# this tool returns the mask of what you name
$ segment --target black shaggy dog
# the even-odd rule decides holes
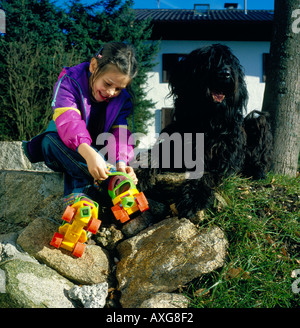
[[[247,104],[248,96],[243,69],[238,59],[227,46],[219,44],[209,46],[194,50],[180,61],[171,74],[169,84],[174,101],[175,108],[173,122],[162,131],[169,134],[178,133],[183,137],[187,133],[195,136],[198,132],[204,134],[204,172],[202,176],[196,179],[187,179],[182,190],[182,194],[176,205],[180,216],[191,217],[199,210],[206,208],[211,205],[214,197],[213,188],[219,184],[225,176],[235,173],[240,173],[257,179],[264,178],[266,172],[269,168],[272,142],[270,128],[265,114],[257,111],[249,113],[244,119],[244,112]],[[171,165],[170,169],[150,169],[151,174],[166,171],[180,171]],[[194,154],[198,145],[194,136],[191,142]],[[154,147],[161,147],[164,141],[160,140]],[[143,179],[143,175],[140,175],[139,180]],[[179,150],[174,147],[173,152]],[[143,186],[148,185],[142,182]],[[188,145],[183,144],[183,148]],[[183,167],[183,171],[188,168]]]

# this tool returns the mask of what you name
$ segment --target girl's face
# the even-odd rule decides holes
[[[118,96],[123,89],[130,83],[130,77],[122,73],[113,65],[109,65],[109,67],[104,74],[95,80],[91,88],[92,94],[96,102],[108,101],[112,98]],[[93,57],[89,68],[91,73],[94,72],[97,64],[96,60],[93,62]]]

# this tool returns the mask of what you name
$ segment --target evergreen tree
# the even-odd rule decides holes
[[[73,0],[64,8],[57,7],[49,0],[0,0],[0,8],[6,12],[6,34],[0,36],[0,98],[1,102],[0,113],[0,132],[2,140],[15,140],[28,139],[44,130],[53,114],[50,104],[54,85],[63,66],[72,66],[84,61],[88,61],[103,44],[110,41],[123,41],[131,43],[135,46],[140,65],[138,74],[132,86],[135,96],[135,132],[147,132],[147,121],[152,115],[150,111],[154,104],[146,98],[143,86],[147,78],[147,73],[153,66],[153,57],[158,48],[157,44],[147,41],[150,37],[151,31],[149,22],[135,22],[134,12],[131,8],[133,0],[102,0],[89,5],[84,5],[78,0]],[[129,118],[129,124],[132,129],[132,120]]]
[[[59,19],[62,15],[61,10],[53,6],[49,0],[34,1],[28,0],[10,0],[6,1],[0,0],[0,6],[6,13],[6,34],[0,36],[0,113],[0,127],[1,139],[16,140],[27,139],[42,131],[47,125],[52,114],[50,102],[54,84],[60,69],[56,64],[63,65],[64,59],[58,62],[59,57],[65,56],[63,43],[64,36],[59,26]]]

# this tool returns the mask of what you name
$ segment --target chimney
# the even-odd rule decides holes
[[[225,9],[229,10],[233,9],[237,9],[238,5],[238,3],[225,3],[224,6]]]
[[[210,9],[210,5],[208,4],[194,4],[194,14],[196,15],[203,16],[207,16],[209,13]]]
[[[247,0],[244,0],[244,12],[246,16],[247,14]]]

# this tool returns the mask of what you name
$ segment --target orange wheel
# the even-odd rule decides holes
[[[130,218],[127,212],[118,204],[117,204],[111,208],[114,215],[117,220],[120,220],[121,223],[123,223],[129,220],[130,220]]]
[[[72,253],[73,255],[77,257],[81,257],[83,255],[86,245],[80,242],[77,242]]]
[[[62,221],[63,220],[69,223],[69,221],[70,223],[75,215],[76,211],[77,210],[73,207],[69,206],[67,206],[62,217]]]
[[[53,247],[59,248],[63,240],[64,236],[65,235],[56,232],[53,237],[51,243],[50,241],[50,245],[55,246]]]
[[[148,202],[143,192],[138,193],[140,194],[135,195],[136,199],[136,201],[138,205],[140,211],[143,212],[149,209]]]
[[[101,224],[101,221],[95,218],[91,218],[88,224],[87,230],[95,235],[98,230]]]

